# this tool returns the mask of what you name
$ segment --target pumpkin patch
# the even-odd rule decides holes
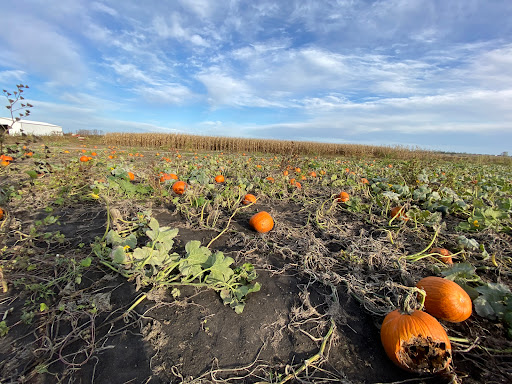
[[[114,358],[138,362],[126,368],[141,375],[119,376],[120,381],[142,382],[152,375],[157,382],[210,380],[228,382],[400,382],[444,379],[505,382],[512,343],[510,237],[512,197],[512,171],[505,158],[454,160],[456,156],[380,149],[362,154],[343,145],[289,144],[220,138],[186,138],[178,135],[108,134],[101,137],[72,137],[44,138],[46,144],[6,142],[1,160],[7,164],[0,169],[0,285],[7,311],[0,320],[0,340],[4,347],[0,382],[61,379],[82,382],[110,380]],[[143,355],[137,345],[148,346]]]

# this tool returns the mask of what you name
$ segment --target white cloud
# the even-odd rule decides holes
[[[0,71],[0,83],[6,84],[6,85],[3,86],[5,87],[9,86],[7,84],[19,81],[22,81],[28,77],[26,72],[19,70],[3,70],[5,71]],[[13,88],[16,84],[12,84]]]
[[[18,16],[7,11],[2,19],[3,27],[0,36],[0,50],[12,60],[11,66],[15,66],[20,70],[41,76],[55,82],[69,86],[81,84],[85,79],[87,74],[87,68],[83,60],[81,49],[73,40],[66,36],[55,26],[29,15],[23,15],[23,28],[19,26]]]
[[[105,13],[111,16],[116,17],[118,16],[118,12],[114,9],[102,3],[98,2],[95,1],[90,4],[91,9],[92,9],[96,11]]]
[[[146,74],[146,72],[138,68],[135,64],[128,63],[113,62],[108,65],[122,78],[121,81],[126,83],[141,82],[154,85],[158,83],[157,81],[150,76]]]
[[[196,98],[193,92],[187,87],[181,84],[173,83],[162,85],[153,87],[145,86],[139,86],[135,88],[135,91],[145,100],[149,102],[161,104],[169,104],[178,105],[187,103]]]
[[[198,46],[208,46],[209,44],[198,34],[193,32],[188,28],[182,27],[179,13],[174,12],[171,16],[169,22],[162,16],[156,16],[153,20],[153,27],[158,36],[165,39],[169,38],[173,38],[181,41],[190,42]]]

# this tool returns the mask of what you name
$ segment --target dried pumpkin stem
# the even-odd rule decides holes
[[[210,248],[211,244],[225,233],[228,229],[231,222],[233,218],[240,209],[248,208],[249,207],[255,203],[252,203],[245,206],[236,208],[233,213],[229,218],[225,228],[215,237],[210,241],[206,247],[206,248]]]
[[[335,327],[335,322],[331,317],[331,325],[327,333],[323,338],[320,348],[317,354],[314,355],[308,359],[304,361],[304,364],[294,372],[289,374],[284,378],[277,384],[282,384],[287,382],[292,379],[296,378],[299,374],[305,370],[315,362],[321,359],[323,356],[327,343],[331,336],[333,332]]]
[[[423,309],[426,295],[426,292],[422,289],[415,287],[407,287],[407,288],[409,292],[404,300],[404,301],[402,305],[402,312],[405,313],[411,313],[416,309],[411,306],[411,301],[412,301],[414,297],[416,297],[416,301],[419,300],[420,307],[417,309],[421,311]]]
[[[439,233],[440,229],[440,227],[438,227],[435,232],[433,237],[430,243],[424,249],[417,253],[412,255],[399,257],[401,259],[405,257],[408,260],[412,260],[414,261],[419,257],[423,256],[425,252],[426,252],[431,248],[434,243],[436,238]]]

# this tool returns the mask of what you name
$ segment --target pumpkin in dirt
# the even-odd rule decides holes
[[[128,177],[130,181],[134,181],[135,177],[134,173],[130,172],[128,172]]]
[[[417,283],[417,287],[424,290],[426,294],[424,306],[426,311],[433,316],[439,319],[455,323],[464,321],[470,317],[472,313],[472,301],[466,291],[453,281],[443,278],[434,276],[430,276],[422,279]]]
[[[439,254],[439,259],[446,264],[453,264],[452,255],[451,257],[452,253],[450,251],[444,248],[435,247],[437,248],[432,248],[431,252]]]
[[[0,209],[0,220],[3,219],[4,213],[3,209],[1,207]]]
[[[88,162],[90,159],[90,157],[84,155],[80,157],[80,162]]]
[[[186,188],[187,188],[187,184],[183,181],[178,181],[174,183],[172,187],[173,191],[177,194],[180,195],[184,193]]]
[[[398,309],[389,313],[386,316],[382,324],[380,333],[382,344],[387,355],[397,366],[405,370],[421,374],[431,374],[443,371],[447,369],[452,359],[451,345],[446,332],[440,323],[432,316],[425,312],[421,311],[415,310],[410,313],[403,313]]]
[[[226,180],[225,179],[223,175],[219,175],[215,177],[215,181],[218,183],[222,183]]]
[[[345,202],[349,201],[350,197],[348,193],[344,191],[342,191],[337,197],[336,201],[341,202]]]
[[[247,205],[251,203],[255,203],[257,199],[253,194],[246,194],[243,199],[242,203],[243,205]]]
[[[260,211],[262,212],[257,213],[251,217],[249,221],[249,225],[256,231],[260,233],[266,233],[270,231],[274,226],[274,222],[272,217],[269,213],[265,211]]]
[[[405,221],[409,220],[405,213],[405,209],[404,208],[400,206],[395,206],[397,207],[393,207],[390,211],[390,216],[393,218],[399,218]]]

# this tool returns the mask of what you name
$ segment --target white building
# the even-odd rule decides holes
[[[45,136],[50,135],[63,135],[62,127],[56,125],[43,122],[32,121],[26,120],[21,120],[16,122],[15,122],[9,130],[9,135],[21,135],[23,131],[23,133],[29,135]],[[6,129],[12,124],[12,120],[9,118],[0,117],[0,129]]]

